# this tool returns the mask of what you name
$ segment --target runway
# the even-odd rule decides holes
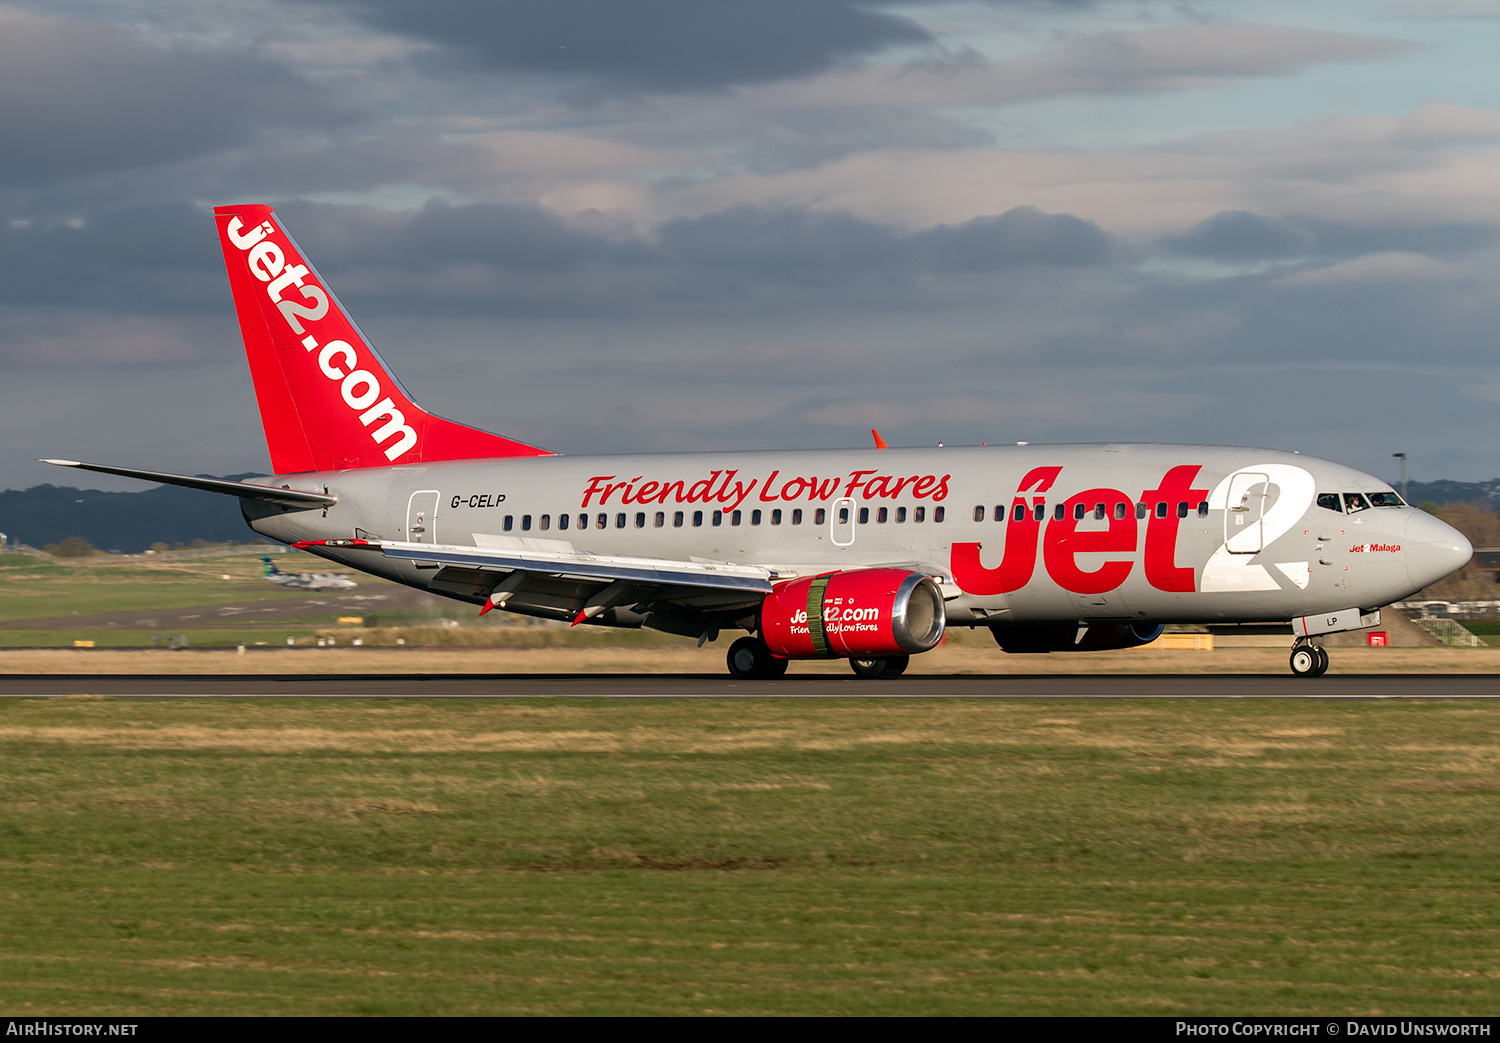
[[[1226,699],[1251,698],[1342,700],[1401,699],[1500,699],[1500,676],[1485,674],[1346,674],[1313,679],[1254,674],[917,675],[887,680],[827,676],[789,677],[771,681],[740,681],[714,674],[578,674],[445,674],[379,675],[345,674],[236,675],[55,674],[0,675],[0,698],[91,696],[138,698],[504,699],[513,698],[704,699],[795,698],[888,699],[892,698],[1027,699]]]

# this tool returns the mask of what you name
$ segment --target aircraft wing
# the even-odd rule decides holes
[[[508,606],[577,622],[620,606],[648,606],[713,612],[758,604],[771,590],[776,573],[764,567],[728,563],[595,554],[566,550],[538,550],[519,545],[498,548],[367,540],[331,540],[294,544],[303,548],[365,548],[436,571],[428,584],[430,589],[484,601],[499,591]]]

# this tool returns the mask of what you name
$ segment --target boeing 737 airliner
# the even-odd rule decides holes
[[[251,529],[349,566],[473,605],[592,625],[651,628],[708,641],[725,631],[747,632],[728,648],[729,672],[739,678],[774,678],[794,659],[847,658],[861,677],[895,676],[953,626],[989,627],[1001,649],[1013,653],[1116,649],[1150,643],[1168,623],[1290,622],[1292,673],[1317,677],[1329,667],[1317,635],[1374,625],[1379,609],[1463,568],[1473,550],[1461,533],[1403,501],[1386,482],[1348,467],[1295,453],[1218,446],[1108,444],[565,457],[428,414],[411,400],[268,206],[218,207],[218,229],[275,476],[250,482],[222,481],[71,461],[49,462],[237,496]]]

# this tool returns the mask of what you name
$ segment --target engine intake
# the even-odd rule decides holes
[[[876,568],[835,572],[779,584],[761,605],[761,636],[774,656],[790,659],[849,657],[854,658],[890,657],[923,652],[935,647],[944,633],[946,621],[942,594],[929,576],[908,570]]]

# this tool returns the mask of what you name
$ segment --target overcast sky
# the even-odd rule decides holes
[[[1487,479],[1500,474],[1495,417],[1500,405],[1500,0],[1209,2],[986,0],[885,5],[838,0],[119,0],[0,5],[0,486],[77,481],[32,459],[49,455],[193,473],[266,471],[267,457],[209,210],[218,203],[269,202],[411,391],[428,410],[564,453],[868,445],[872,425],[892,444],[1122,440],[1253,444],[1312,452],[1395,478],[1394,452],[1409,453],[1413,478]]]

